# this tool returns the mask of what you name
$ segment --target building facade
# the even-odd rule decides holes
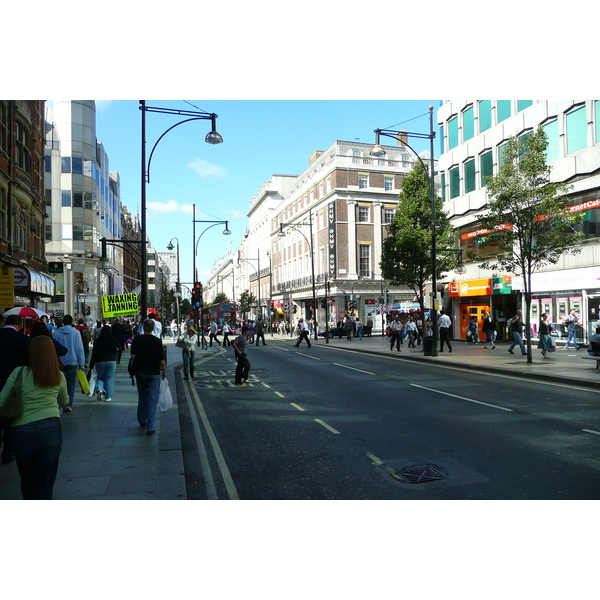
[[[562,319],[573,308],[581,316],[577,336],[580,342],[586,341],[600,323],[600,242],[600,101],[590,100],[547,101],[543,100],[463,100],[444,102],[438,110],[438,122],[441,129],[439,168],[444,206],[457,232],[457,242],[460,248],[479,254],[486,252],[477,245],[478,214],[484,211],[488,198],[486,192],[486,177],[497,174],[503,146],[510,136],[527,134],[542,125],[548,139],[547,160],[552,168],[551,181],[570,183],[572,187],[569,195],[572,211],[583,211],[585,240],[578,255],[564,255],[558,263],[547,267],[534,274],[532,281],[533,300],[531,309],[532,333],[536,336],[539,317],[544,312],[548,314],[559,338],[567,338]],[[507,273],[484,271],[475,263],[466,261],[467,275],[449,276],[445,282],[445,303],[455,319],[454,336],[465,338],[467,322],[472,315],[481,318],[482,312],[489,308],[501,326],[521,305],[522,279]],[[505,328],[501,327],[499,333],[506,336]]]
[[[0,100],[0,259],[2,266],[0,273],[2,292],[0,296],[0,314],[15,306],[32,306],[44,309],[54,296],[54,281],[47,275],[44,241],[44,223],[46,211],[44,189],[44,101],[32,100]]]

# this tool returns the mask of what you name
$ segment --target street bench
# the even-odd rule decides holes
[[[595,360],[596,362],[596,369],[599,369],[600,356],[581,356],[582,359],[587,360]]]

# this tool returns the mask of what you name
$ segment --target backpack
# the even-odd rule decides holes
[[[83,344],[89,344],[91,340],[91,334],[89,328],[88,328],[84,326],[80,332]]]

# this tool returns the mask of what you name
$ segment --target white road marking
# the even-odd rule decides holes
[[[598,431],[591,430],[587,429],[582,429],[582,431],[589,433],[595,434],[596,435],[600,435],[600,432]]]
[[[464,397],[427,387],[421,386],[417,384],[411,383],[410,385],[418,388],[449,396],[455,398],[482,405],[490,407],[509,412],[515,412],[511,409],[487,403]]]
[[[291,405],[300,411],[305,412],[305,409],[304,409],[298,405],[294,403],[290,403]]]
[[[301,353],[299,352],[295,352],[295,353],[314,360],[318,360],[320,361],[322,359],[314,357],[307,354]]]
[[[330,431],[335,434],[340,434],[340,432],[336,430],[332,427],[327,424],[321,420],[319,419],[314,419],[315,421]]]
[[[350,369],[361,372],[366,374],[375,375],[375,373],[370,372],[359,369],[345,365],[337,363],[333,363],[334,365]]]
[[[277,391],[273,392],[280,397],[282,398],[286,397],[284,395]]]

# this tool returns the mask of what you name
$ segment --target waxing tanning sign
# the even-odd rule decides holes
[[[133,315],[137,315],[138,311],[138,295],[134,293],[130,293],[124,294],[102,296],[102,313],[104,318],[108,318],[120,316]]]

